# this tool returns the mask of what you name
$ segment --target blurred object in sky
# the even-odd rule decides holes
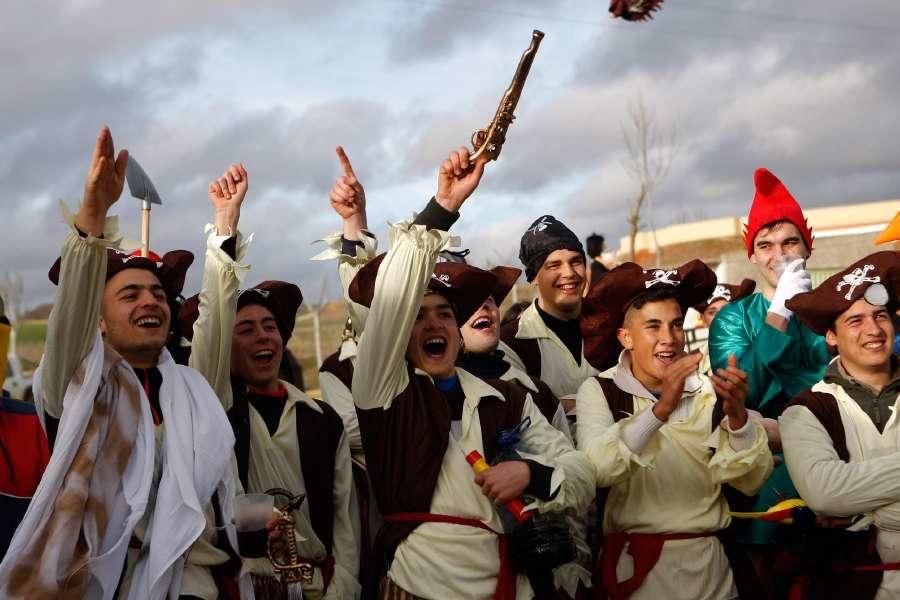
[[[627,21],[633,21],[638,22],[652,19],[652,12],[660,10],[663,0],[611,0],[609,10],[610,13],[613,18],[621,18]]]

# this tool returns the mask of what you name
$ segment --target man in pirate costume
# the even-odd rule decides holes
[[[500,339],[500,319],[499,308],[521,274],[521,270],[513,267],[498,266],[490,270],[496,277],[496,283],[488,297],[461,328],[463,343],[457,365],[472,374],[482,379],[500,379],[523,386],[531,395],[532,400],[552,426],[562,432],[574,445],[564,408],[546,383],[527,374],[506,360],[503,351],[499,349]],[[586,541],[586,529],[583,517],[578,515],[568,515],[577,551],[575,561],[559,568],[557,576],[568,595],[575,598],[581,581],[590,586],[590,572],[584,567],[589,567],[591,554],[590,548]]]
[[[497,282],[493,274],[464,264],[445,262],[436,265],[438,254],[451,244],[446,231],[458,216],[457,210],[479,183],[485,162],[470,165],[466,148],[455,151],[441,165],[436,196],[419,218],[442,226],[428,229],[426,225],[403,222],[390,227],[392,246],[387,255],[362,267],[350,286],[351,299],[370,308],[365,330],[361,335],[352,385],[370,476],[385,523],[376,542],[383,554],[380,598],[532,598],[530,580],[512,572],[506,559],[507,541],[497,507],[526,494],[536,498],[535,509],[540,512],[583,508],[594,494],[589,467],[583,455],[573,450],[563,434],[551,427],[522,387],[498,380],[486,382],[455,366],[460,344],[459,328],[482,303]],[[475,476],[466,456],[476,450],[490,463],[497,451],[500,431],[519,428],[518,447],[522,460],[504,461]]]
[[[339,350],[325,359],[320,369],[319,375],[323,398],[340,413],[348,431],[355,463],[366,465],[356,412],[350,389],[357,352],[357,336],[363,329],[369,309],[346,297],[350,282],[357,271],[374,257],[376,245],[375,237],[367,231],[364,190],[343,149],[338,147],[337,152],[344,173],[337,178],[330,192],[330,203],[342,220],[342,230],[325,238],[328,248],[312,259],[317,260],[337,258],[338,271],[350,315]],[[529,390],[537,407],[552,425],[571,438],[564,410],[547,385],[517,369],[503,359],[503,353],[497,349],[499,342],[499,307],[520,276],[521,270],[510,267],[497,267],[491,270],[497,277],[497,283],[483,304],[461,328],[464,351],[460,353],[458,365],[481,379],[500,379],[517,382]],[[363,529],[363,554],[367,551],[381,523],[381,517],[374,502],[369,500],[370,491],[367,479],[363,479],[355,468]],[[589,573],[576,565],[564,567],[568,592],[574,596],[581,574],[589,583]],[[441,210],[433,199],[415,222],[428,227],[436,227],[435,219],[440,220]],[[590,551],[581,534],[573,533],[578,548],[586,557]],[[442,253],[442,259],[450,253]]]
[[[727,303],[739,300],[753,293],[756,285],[755,281],[751,279],[744,279],[740,285],[718,283],[710,297],[693,307],[699,314],[705,328],[709,330],[716,315]],[[700,372],[709,375],[712,371],[708,351],[708,338],[698,348],[704,356],[699,368]]]
[[[247,244],[237,230],[240,208],[249,185],[246,170],[235,164],[219,180],[210,184],[209,196],[215,210],[215,224],[207,227],[208,235],[203,287],[199,295],[186,301],[181,313],[183,331],[192,323],[191,365],[207,377],[226,409],[236,439],[235,452],[238,475],[245,492],[258,494],[273,488],[283,488],[295,495],[306,494],[306,500],[292,514],[300,560],[314,566],[313,581],[303,584],[304,598],[352,599],[359,596],[357,542],[349,510],[354,502],[349,448],[341,419],[328,404],[310,399],[303,392],[278,377],[282,356],[291,337],[302,296],[298,286],[282,281],[266,281],[239,293],[238,287],[248,268],[243,262]],[[285,589],[275,580],[271,564],[266,558],[244,557],[244,573],[250,572],[257,598],[282,597]]]
[[[800,207],[783,183],[767,169],[759,168],[754,174],[755,192],[744,234],[744,240],[750,261],[758,267],[762,290],[726,305],[716,315],[709,334],[709,357],[714,371],[727,365],[730,355],[735,355],[740,367],[749,377],[748,408],[761,413],[772,451],[780,453],[780,443],[776,419],[791,398],[820,380],[830,357],[824,339],[794,318],[785,304],[793,295],[811,290],[811,278],[804,265],[813,248],[813,235]],[[737,525],[740,540],[747,544],[763,586],[771,593],[775,584],[771,565],[779,543],[779,527],[778,523],[757,520]],[[765,511],[782,500],[798,497],[786,468],[776,453],[779,463],[755,500],[743,506],[733,505],[734,510]]]
[[[531,391],[533,401],[552,425],[570,437],[568,424],[561,404],[547,384],[521,370],[506,360],[504,352],[499,349],[500,341],[500,319],[499,308],[523,271],[512,267],[498,266],[490,270],[496,277],[496,284],[482,304],[461,328],[463,346],[457,365],[481,379],[502,379],[506,381],[514,381]]]
[[[797,319],[824,338],[839,354],[829,364],[821,381],[794,398],[779,419],[786,462],[798,491],[818,517],[835,526],[834,521],[850,531],[835,532],[831,537],[842,540],[836,556],[819,556],[831,566],[853,566],[851,550],[854,536],[867,546],[868,536],[859,533],[874,525],[877,531],[875,562],[888,563],[888,570],[866,572],[818,568],[819,577],[814,576],[808,597],[897,598],[900,592],[900,453],[896,410],[900,394],[900,364],[891,347],[895,331],[890,317],[900,304],[900,252],[884,251],[867,256],[823,282],[815,291],[799,294],[786,303]]]
[[[4,556],[15,531],[22,519],[49,460],[48,443],[37,416],[33,403],[11,398],[4,389],[0,394],[0,562]],[[7,355],[11,330],[10,324],[5,314],[3,298],[0,296],[0,390],[2,390],[6,375]]]
[[[586,335],[622,348],[617,366],[585,381],[578,392],[578,446],[592,461],[597,487],[609,487],[603,518],[604,541],[594,578],[612,598],[734,598],[738,595],[723,544],[715,536],[730,524],[729,508],[721,489],[726,481],[748,495],[755,492],[771,471],[773,462],[762,426],[749,418],[744,405],[747,391],[747,376],[733,361],[710,378],[696,372],[702,355],[684,353],[683,315],[687,308],[710,296],[715,286],[715,274],[696,259],[674,270],[645,270],[631,262],[609,271],[589,292],[588,300],[606,308],[604,315],[584,321]]]
[[[544,215],[535,221],[521,237],[519,257],[525,267],[526,280],[536,286],[537,298],[518,318],[504,326],[501,331],[502,349],[513,366],[546,383],[563,404],[568,414],[573,414],[575,394],[583,381],[599,372],[584,355],[580,323],[582,308],[582,298],[587,280],[585,254],[581,242],[573,232],[551,215]]]
[[[50,278],[60,286],[48,324],[45,352],[35,376],[35,399],[54,449],[48,467],[0,570],[0,596],[6,599],[97,598],[218,598],[210,567],[227,561],[228,555],[211,544],[215,534],[211,517],[214,512],[232,540],[231,505],[235,490],[230,461],[233,442],[226,417],[211,388],[197,371],[175,364],[165,347],[171,316],[167,300],[179,294],[193,255],[183,250],[146,258],[117,251],[116,220],[105,215],[121,195],[128,156],[124,150],[116,158],[110,131],[104,127],[97,139],[78,215],[65,214],[71,228]]]

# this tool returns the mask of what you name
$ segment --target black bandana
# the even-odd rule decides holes
[[[554,217],[550,215],[544,215],[535,221],[522,236],[520,244],[519,260],[526,266],[526,278],[529,282],[533,281],[537,273],[548,255],[552,252],[560,249],[564,249],[580,253],[584,258],[585,254],[581,241],[572,231]]]

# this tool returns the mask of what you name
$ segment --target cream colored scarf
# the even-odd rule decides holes
[[[151,489],[155,448],[154,427],[147,397],[130,366],[102,341],[99,331],[90,352],[76,371],[65,392],[64,407],[51,460],[27,512],[0,567],[0,597],[5,599],[44,600],[67,598],[111,599],[118,586],[134,526],[144,517],[150,494],[156,494],[155,511],[149,515],[144,550],[135,568],[128,598],[136,600],[178,598],[185,554],[206,525],[203,509],[218,489],[225,523],[230,523],[235,486],[229,461],[234,441],[229,422],[211,388],[197,371],[175,364],[167,350],[162,351],[158,366],[162,376],[160,403],[165,425],[162,477],[158,489]],[[35,375],[35,396],[41,416],[40,366]],[[235,544],[233,527],[226,532]]]

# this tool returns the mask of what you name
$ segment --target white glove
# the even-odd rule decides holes
[[[805,267],[805,259],[799,258],[787,264],[779,280],[768,312],[777,314],[786,319],[790,319],[794,313],[785,306],[786,301],[798,294],[810,291],[812,287],[811,278]]]

